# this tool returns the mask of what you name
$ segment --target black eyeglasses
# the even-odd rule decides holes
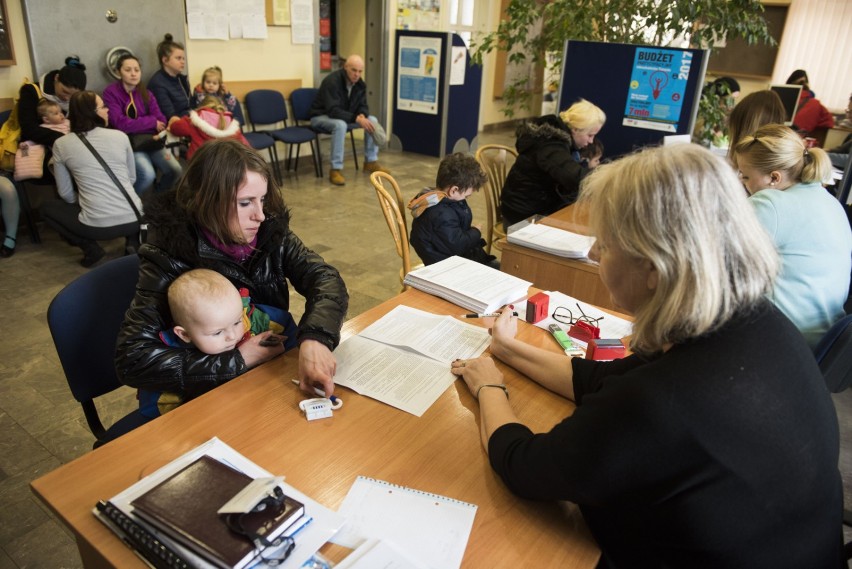
[[[599,323],[604,317],[593,318],[585,314],[579,304],[577,302],[576,306],[580,316],[575,316],[569,308],[562,306],[557,306],[551,315],[554,320],[563,324],[572,325],[576,324],[579,322],[583,322],[599,328]]]
[[[268,508],[280,509],[285,507],[285,496],[281,487],[277,486],[274,490],[274,495],[268,496],[259,502],[250,512],[224,515],[224,520],[229,529],[237,534],[249,539],[259,551],[258,559],[269,566],[276,566],[285,562],[295,547],[295,540],[291,537],[279,536],[271,540],[256,532],[246,529],[245,522],[259,512],[265,512]]]

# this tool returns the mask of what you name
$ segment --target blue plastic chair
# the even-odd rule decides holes
[[[282,178],[280,170],[275,139],[264,132],[250,132],[244,129],[242,133],[252,148],[256,150],[267,150],[269,154],[270,162],[273,165],[274,173],[279,184],[282,184]],[[247,125],[241,120],[242,128]],[[236,108],[241,109],[239,101]],[[240,110],[240,117],[244,116]]]
[[[264,130],[262,132],[289,146],[286,168],[289,170],[292,162],[294,145],[296,149],[294,172],[298,166],[299,152],[302,144],[307,143],[311,144],[316,138],[316,134],[312,129],[299,126],[288,126],[288,115],[286,103],[283,95],[279,91],[264,89],[252,91],[246,94],[245,101],[253,132],[258,125],[270,125],[279,123],[284,124],[283,128]],[[314,152],[313,159],[317,177],[321,177],[318,154]]]
[[[94,449],[150,421],[136,409],[107,428],[103,426],[94,402],[95,398],[123,387],[116,374],[114,360],[117,335],[135,293],[139,270],[139,261],[137,255],[129,255],[111,261],[82,275],[63,288],[50,303],[47,313],[48,324],[58,356],[73,396],[82,406],[87,423],[96,439]]]
[[[294,118],[297,124],[306,123],[310,124],[310,110],[319,90],[315,88],[299,88],[292,92],[290,97]],[[349,132],[354,162],[357,171],[359,168],[355,140],[353,130],[363,128],[356,123],[348,123],[347,130]],[[317,134],[330,134],[328,131],[311,127]],[[317,140],[317,148],[319,148],[319,143]],[[320,175],[322,175],[322,170],[320,167]]]
[[[822,338],[814,350],[815,356],[829,389],[833,393],[839,393],[852,385],[852,314],[845,316],[834,324]]]

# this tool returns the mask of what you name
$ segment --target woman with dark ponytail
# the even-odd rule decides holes
[[[170,122],[174,118],[179,118],[188,115],[191,108],[191,92],[187,77],[183,74],[186,64],[185,47],[181,43],[174,41],[172,34],[165,34],[164,40],[157,45],[157,56],[161,66],[160,70],[153,74],[148,84],[148,88],[154,95],[164,115]]]

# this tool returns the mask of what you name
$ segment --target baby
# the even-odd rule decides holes
[[[43,174],[43,164],[46,150],[44,145],[38,144],[32,141],[23,141],[19,145],[15,160],[15,180],[21,180],[35,178],[41,178]],[[50,129],[67,135],[70,131],[70,122],[65,116],[59,104],[42,98],[37,107],[37,112],[42,121],[40,127]]]
[[[264,340],[263,345],[274,346],[286,341],[287,337],[280,335],[288,324],[292,323],[292,317],[282,310],[264,305],[263,310],[251,304],[247,289],[237,290],[225,277],[215,271],[204,269],[195,269],[180,275],[168,288],[168,303],[175,325],[171,330],[161,332],[160,336],[166,344],[173,346],[190,345],[207,354],[218,354],[235,349],[245,340],[254,335],[269,331],[274,333]]]
[[[207,69],[203,72],[201,83],[195,86],[193,93],[193,107],[196,108],[201,105],[206,97],[211,96],[215,97],[220,101],[227,111],[233,114],[242,122],[242,118],[241,113],[237,115],[238,111],[236,108],[238,104],[237,100],[226,88],[223,82],[223,74],[221,68],[215,66]]]
[[[582,165],[592,170],[600,164],[604,153],[604,148],[602,142],[596,138],[593,141],[579,151]]]

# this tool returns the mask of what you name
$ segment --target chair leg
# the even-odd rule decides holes
[[[19,198],[20,205],[20,209],[24,214],[30,236],[30,239],[33,244],[41,244],[41,239],[35,220],[28,196],[27,190],[24,182],[13,182],[14,185]]]
[[[273,167],[275,175],[277,179],[279,185],[283,184],[282,178],[278,161],[277,150],[274,144],[268,148]]]
[[[323,177],[322,161],[320,152],[319,141],[318,137],[311,142],[311,149],[313,156],[316,175],[319,179]],[[316,151],[313,149],[316,148]]]
[[[353,157],[355,164],[356,172],[359,168],[358,160],[357,156],[356,145],[354,137],[354,131],[350,130],[349,132],[352,149],[353,153]]]
[[[294,172],[297,172],[300,154],[301,144],[297,144],[299,145],[296,145],[296,156],[294,168]]]

